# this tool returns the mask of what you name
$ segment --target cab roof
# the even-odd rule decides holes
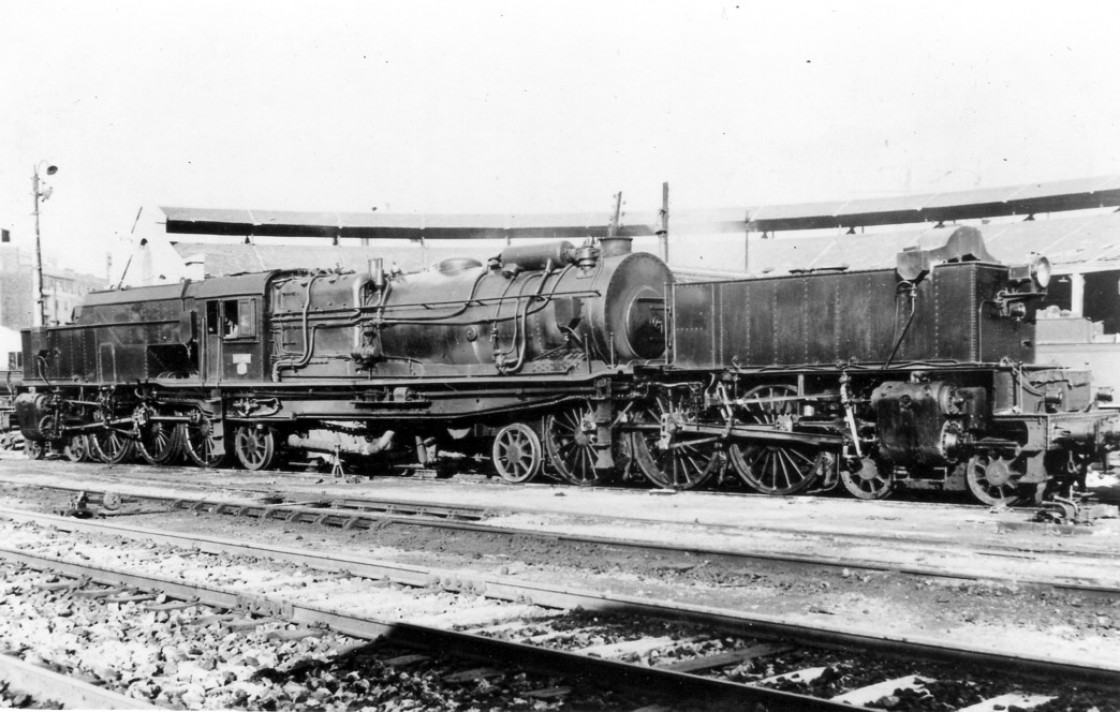
[[[84,308],[148,301],[176,300],[186,298],[206,299],[230,296],[262,295],[270,279],[276,274],[276,270],[270,271],[242,274],[208,279],[195,282],[185,280],[179,283],[139,287],[125,287],[118,289],[91,292],[86,295],[83,304]]]

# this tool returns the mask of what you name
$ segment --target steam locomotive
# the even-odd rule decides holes
[[[961,227],[938,249],[900,252],[896,269],[859,272],[829,271],[751,280],[680,284],[655,256],[631,251],[629,238],[613,237],[579,246],[566,242],[508,247],[492,260],[452,259],[415,274],[389,273],[375,260],[366,274],[313,270],[285,270],[90,294],[73,325],[24,330],[23,386],[14,408],[32,453],[61,448],[72,458],[120,462],[135,454],[156,465],[186,459],[212,468],[232,457],[251,471],[310,453],[370,470],[486,461],[509,482],[525,482],[544,471],[580,486],[639,475],[662,487],[690,489],[734,473],[753,490],[781,495],[843,486],[859,498],[878,498],[901,486],[969,490],[982,502],[1002,502],[1069,489],[1120,437],[1118,418],[1091,402],[1089,373],[1034,365],[1032,301],[1044,294],[1050,271],[1044,258],[1022,268],[1002,265],[988,254],[977,230]]]

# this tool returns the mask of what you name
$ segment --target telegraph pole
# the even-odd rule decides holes
[[[662,191],[662,206],[659,212],[660,224],[657,233],[659,239],[660,257],[668,265],[669,259],[669,245],[668,241],[669,223],[669,186],[668,182],[663,182]]]
[[[33,186],[35,233],[35,268],[33,282],[33,293],[35,297],[35,305],[32,316],[32,325],[36,327],[44,326],[46,322],[45,313],[44,284],[43,280],[40,223],[40,202],[49,198],[49,191],[45,192],[40,186],[39,168],[45,162],[41,161],[33,167]],[[47,165],[45,174],[49,176],[56,173],[58,169],[55,165]]]

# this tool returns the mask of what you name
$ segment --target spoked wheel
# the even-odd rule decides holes
[[[863,458],[851,467],[841,467],[841,479],[847,491],[857,498],[869,500],[883,499],[891,493],[893,486],[892,478],[888,465],[879,462],[871,458]]]
[[[89,435],[88,440],[91,452],[95,457],[105,463],[116,464],[123,462],[133,455],[135,448],[134,441],[119,431],[109,428],[104,428]]]
[[[140,455],[149,463],[153,465],[162,465],[170,462],[179,455],[181,449],[176,426],[170,423],[156,420],[152,420],[141,432],[141,436],[137,444]]]
[[[71,436],[67,439],[64,451],[67,458],[73,462],[82,462],[89,461],[93,456],[91,450],[88,436],[84,433],[80,433]]]
[[[744,445],[733,443],[729,448],[729,458],[736,472],[749,487],[765,494],[788,495],[799,493],[811,487],[819,477],[821,469],[817,464],[819,448],[791,442],[776,444],[751,443]],[[751,424],[767,425],[776,423],[793,415],[796,408],[796,401],[783,399],[796,395],[796,389],[789,385],[780,384],[755,387],[745,394],[744,400],[757,402],[747,404],[745,420]]]
[[[635,417],[638,425],[657,425],[657,428],[643,428],[632,435],[633,458],[645,476],[653,483],[666,489],[687,490],[700,487],[706,483],[720,470],[724,460],[717,448],[719,439],[707,434],[681,432],[681,427],[696,420],[696,415],[682,397],[660,396]]]
[[[792,495],[806,490],[816,483],[824,471],[834,463],[818,447],[795,443],[786,443],[775,445],[753,443],[745,446],[734,444],[729,448],[730,460],[737,473],[748,486],[764,494],[777,495]]]
[[[591,486],[600,484],[609,480],[613,472],[594,468],[598,458],[597,443],[597,429],[592,404],[586,403],[567,408],[558,414],[546,417],[544,427],[544,442],[550,465],[560,477],[569,482],[581,486]]]
[[[46,443],[41,440],[34,440],[29,438],[25,438],[24,443],[24,451],[27,458],[33,460],[39,460],[44,458],[46,453]]]
[[[531,480],[539,473],[542,462],[542,446],[540,438],[530,426],[522,423],[514,423],[505,426],[499,431],[494,440],[492,450],[493,463],[498,474],[503,480],[513,483],[519,483]]]
[[[44,459],[51,446],[50,441],[46,439],[55,431],[54,420],[54,416],[48,415],[39,420],[38,428],[41,438],[34,440],[25,437],[25,453],[28,459],[37,460]]]
[[[180,442],[184,453],[189,460],[198,466],[210,468],[218,467],[225,461],[227,456],[225,451],[219,447],[217,442],[218,434],[211,418],[200,414],[197,418],[197,422],[191,422],[183,423],[178,426]]]
[[[268,426],[248,425],[242,425],[237,428],[235,435],[234,448],[238,459],[245,468],[251,471],[257,471],[270,468],[276,462],[277,448],[276,435],[274,430]]]
[[[1019,481],[1024,473],[1017,467],[1016,459],[985,453],[974,455],[969,461],[966,470],[966,481],[973,496],[982,503],[989,505],[1002,504],[1008,506],[1016,503],[1020,498]]]

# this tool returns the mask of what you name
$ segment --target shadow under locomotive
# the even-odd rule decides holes
[[[24,330],[24,374],[15,412],[33,455],[49,444],[76,458],[120,462],[136,453],[155,465],[187,460],[211,468],[232,459],[254,471],[311,453],[358,468],[477,462],[509,482],[525,482],[544,472],[581,486],[640,476],[659,486],[680,489],[703,487],[733,472],[751,489],[779,495],[843,488],[860,498],[880,498],[900,487],[964,491],[989,504],[1070,491],[1120,441],[1120,417],[1093,401],[1089,372],[1034,365],[1034,301],[1045,294],[1050,267],[1044,258],[1022,267],[1002,265],[988,254],[977,230],[960,227],[940,247],[899,252],[896,268],[855,272],[829,270],[747,280],[676,284],[670,270],[653,255],[631,252],[629,238],[606,238],[577,247],[567,242],[508,248],[487,263],[457,258],[415,274],[387,273],[376,260],[367,273],[285,270],[90,294],[74,325]]]

